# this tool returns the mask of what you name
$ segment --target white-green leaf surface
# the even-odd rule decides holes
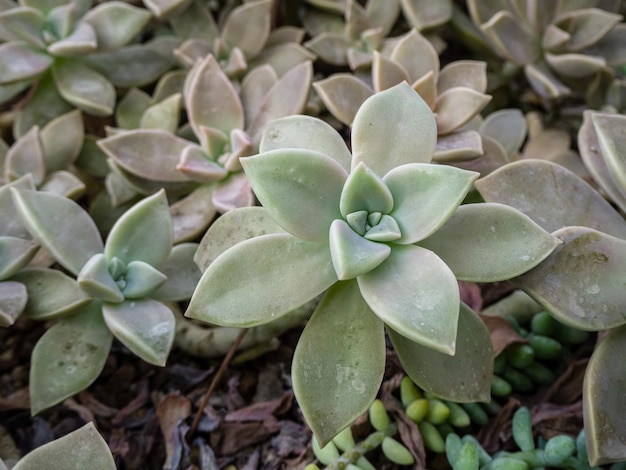
[[[393,168],[406,163],[430,163],[435,150],[437,133],[434,115],[426,103],[405,81],[404,82],[389,89],[374,95],[365,101],[355,116],[352,131],[353,168],[361,161],[382,177]]]
[[[7,151],[4,161],[4,178],[8,181],[14,180],[28,174],[32,175],[35,184],[38,185],[44,180],[46,173],[46,168],[44,155],[39,136],[39,127],[35,126],[17,140]]]
[[[61,265],[76,275],[93,255],[103,250],[103,245],[99,231],[92,219],[77,203],[62,196],[46,193],[12,188],[14,203],[26,227],[39,244],[47,249]]]
[[[587,451],[590,464],[595,466],[626,460],[626,422],[623,418],[622,412],[623,406],[623,381],[626,374],[626,362],[622,360],[626,353],[626,327],[622,326],[611,331],[596,347],[586,368],[583,389],[583,412]]]
[[[163,303],[150,299],[126,301],[118,304],[104,303],[102,307],[102,312],[107,326],[114,335],[118,339],[135,354],[148,363],[164,367],[173,344],[175,332],[175,318],[171,310]]]
[[[182,243],[173,247],[167,260],[159,266],[159,271],[167,277],[166,282],[150,294],[151,298],[162,301],[184,301],[190,299],[201,276],[202,272],[193,261],[196,252],[198,248],[198,243]]]
[[[523,289],[560,321],[578,329],[587,330],[601,330],[615,327],[626,323],[626,297],[624,291],[623,275],[626,270],[626,241],[586,227],[567,227],[552,234],[564,242],[561,246],[557,247],[551,255],[531,271],[513,280],[514,284]]]
[[[85,134],[81,111],[75,110],[55,118],[44,127],[39,134],[40,139],[45,161],[45,167],[48,174],[56,171],[67,170],[70,164],[74,162],[78,156],[83,145],[83,140]]]
[[[402,237],[394,242],[402,244],[409,244],[414,243],[430,235],[443,225],[459,206],[474,182],[479,177],[478,173],[459,169],[451,166],[416,163],[401,166],[393,169],[382,178],[393,195],[394,206],[390,214],[398,223]]]
[[[312,429],[319,443],[323,446],[366,411],[377,395],[383,376],[385,364],[385,348],[383,324],[363,300],[356,281],[339,282],[327,292],[303,331],[295,350],[292,368],[292,377],[295,396],[308,424]]]
[[[251,58],[260,52],[268,38],[270,33],[271,12],[272,4],[272,0],[254,0],[238,7],[233,10],[224,23],[221,33],[221,39],[229,46],[238,48],[244,52],[246,58]]]
[[[15,274],[27,264],[31,260],[38,250],[38,246],[29,240],[15,237],[5,236],[0,236],[0,280],[4,280]]]
[[[346,171],[350,171],[352,156],[340,134],[326,122],[318,118],[304,115],[294,115],[275,120],[267,124],[260,145],[260,152],[266,152],[279,149],[295,148],[315,151],[334,158]]]
[[[600,148],[604,161],[614,180],[622,193],[626,192],[626,138],[625,134],[626,126],[626,119],[623,115],[591,114],[591,120],[595,129]]]
[[[61,402],[87,388],[100,375],[109,353],[113,337],[103,321],[100,303],[94,302],[72,316],[60,320],[45,333],[36,344],[32,354],[29,385],[31,412],[34,416],[41,411]]]
[[[109,271],[109,262],[103,253],[97,253],[87,261],[77,276],[77,282],[80,287],[85,293],[94,298],[109,302],[123,302],[124,296],[112,275]]]
[[[4,281],[0,283],[0,326],[7,327],[13,324],[18,317],[23,311],[27,303],[27,288],[22,284],[15,281]]]
[[[365,100],[374,95],[374,90],[367,84],[353,75],[346,73],[339,73],[313,83],[313,88],[326,107],[338,120],[347,125],[351,126],[358,110]]]
[[[347,176],[346,171],[332,158],[317,152],[304,149],[278,149],[258,155],[241,159],[244,170],[258,199],[279,225],[289,232],[303,239],[313,241],[328,241],[328,231],[333,220],[340,218],[339,205],[342,188]]]
[[[9,84],[34,78],[46,71],[53,64],[53,58],[46,54],[35,50],[23,43],[16,41],[14,42],[8,42],[0,45],[0,62],[4,65],[0,71],[0,84]]]
[[[116,257],[128,264],[132,261],[139,260],[157,267],[166,260],[170,253],[173,242],[173,232],[169,208],[165,191],[161,190],[153,195],[142,200],[131,208],[119,218],[109,233],[104,250],[106,256],[109,260]]]
[[[220,255],[205,271],[197,286],[185,315],[192,318],[223,326],[250,327],[270,322],[319,295],[338,280],[332,265],[329,249],[327,243],[316,243],[304,241],[289,234],[277,233],[255,237],[237,244]]]
[[[421,241],[420,245],[436,253],[450,268],[458,279],[477,282],[494,282],[509,279],[524,273],[543,261],[561,242],[544,230],[527,216],[511,207],[495,203],[461,205],[448,221],[430,237]]]
[[[446,354],[454,354],[460,301],[458,284],[454,275],[441,259],[431,251],[414,245],[394,245],[388,258],[374,270],[357,278],[362,295],[370,307],[385,323],[410,340]]]
[[[167,276],[149,264],[139,260],[133,260],[128,265],[124,278],[126,286],[122,289],[125,299],[140,299],[149,295],[166,282]]]
[[[113,113],[115,103],[116,95],[114,87],[103,75],[84,64],[80,62],[72,61],[64,61],[54,65],[52,70],[55,83],[60,94],[66,101],[90,114],[98,116],[107,116]]]
[[[459,315],[455,354],[451,356],[411,341],[391,328],[386,329],[406,373],[417,385],[441,398],[457,402],[488,402],[491,397],[490,389],[493,375],[493,351],[491,339],[485,325],[475,312],[461,302]]]
[[[94,28],[96,35],[98,48],[100,51],[117,49],[127,44],[138,35],[150,20],[152,15],[145,9],[136,7],[120,1],[111,1],[99,4],[89,10],[82,20],[88,23]]]

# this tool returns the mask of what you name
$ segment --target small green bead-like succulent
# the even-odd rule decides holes
[[[111,230],[105,244],[90,216],[76,202],[58,195],[24,189],[11,188],[17,212],[30,233],[74,278],[56,269],[40,268],[23,269],[14,278],[28,290],[28,301],[23,312],[28,318],[40,320],[55,320],[54,324],[38,341],[32,353],[30,384],[31,412],[35,414],[86,388],[97,378],[105,364],[114,336],[135,354],[149,363],[164,366],[174,340],[175,322],[174,315],[164,302],[184,300],[191,296],[200,274],[192,259],[197,247],[194,243],[172,246],[173,236],[168,204],[163,190],[141,201],[121,216]]]
[[[499,204],[459,206],[478,174],[430,162],[435,148],[436,130],[433,112],[408,84],[402,83],[366,100],[356,115],[352,130],[352,155],[340,135],[318,118],[294,116],[272,122],[265,130],[259,154],[240,160],[266,216],[244,208],[232,229],[243,240],[217,255],[203,274],[185,315],[218,325],[249,327],[270,322],[318,295],[326,292],[302,334],[293,359],[293,387],[304,414],[321,444],[325,444],[369,407],[381,383],[385,360],[384,325],[408,374],[416,383],[442,397],[460,401],[488,400],[492,362],[491,345],[486,327],[470,309],[460,303],[457,279],[491,281],[519,275],[542,261],[559,243],[521,213]],[[453,385],[457,379],[465,384],[461,389]]]

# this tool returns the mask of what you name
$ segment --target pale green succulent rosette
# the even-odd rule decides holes
[[[305,416],[322,446],[364,412],[374,399],[383,377],[385,359],[384,328],[388,330],[401,360],[414,381],[434,393],[458,401],[488,400],[493,356],[487,329],[471,310],[460,303],[457,276],[471,280],[501,280],[523,272],[542,261],[559,242],[517,211],[498,205],[479,206],[468,216],[457,210],[478,174],[452,167],[430,164],[436,142],[436,124],[431,110],[406,82],[368,98],[356,115],[352,132],[352,156],[341,138],[330,126],[315,118],[297,115],[269,123],[261,143],[261,154],[240,159],[245,172],[263,208],[283,230],[250,237],[225,250],[210,263],[196,289],[185,315],[218,325],[249,327],[266,323],[326,292],[304,331],[295,352],[293,367],[293,388]],[[447,222],[464,226],[460,235],[455,227],[446,230]],[[241,219],[236,231],[251,231]],[[478,266],[477,272],[466,272],[470,265]]]

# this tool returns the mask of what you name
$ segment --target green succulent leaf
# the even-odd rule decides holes
[[[41,184],[45,177],[46,171],[44,156],[39,137],[39,128],[36,126],[29,131],[17,140],[9,149],[6,155],[4,165],[4,176],[6,180],[11,181],[27,174],[31,174],[36,185]]]
[[[523,114],[520,109],[502,109],[489,114],[480,125],[479,131],[482,136],[486,136],[496,140],[503,146],[508,156],[512,158],[517,154],[523,143],[526,137],[528,126]]]
[[[626,459],[626,425],[620,412],[623,403],[622,384],[626,371],[624,367],[624,361],[620,360],[626,353],[626,327],[622,326],[611,331],[596,347],[586,368],[583,386],[583,411],[588,458],[591,465],[596,466],[619,461]]]
[[[28,174],[18,179],[0,186],[0,236],[9,236],[26,239],[30,238],[30,234],[22,222],[16,207],[13,202],[11,188],[20,188],[28,190],[35,190],[34,182],[31,174]]]
[[[331,225],[329,234],[330,250],[333,266],[340,280],[349,280],[371,271],[381,264],[384,260],[388,258],[391,252],[391,248],[386,244],[368,240],[357,233],[342,219],[335,219]]]
[[[124,277],[125,283],[123,290],[124,297],[127,299],[139,299],[148,296],[166,282],[167,276],[149,264],[142,261],[135,260],[128,264],[126,273]]]
[[[626,238],[626,223],[620,215],[602,196],[583,180],[571,171],[550,162],[535,160],[522,160],[504,166],[476,182],[476,186],[483,198],[489,202],[499,202],[515,208],[530,217],[536,223],[549,232],[568,226],[584,226],[596,229],[617,237]]]
[[[459,310],[459,289],[456,279],[450,270],[439,257],[429,250],[413,245],[394,245],[388,258],[377,268],[357,278],[362,295],[370,307],[385,323],[410,340],[449,355],[454,354]]]
[[[114,109],[116,94],[113,85],[102,75],[86,65],[75,61],[56,62],[52,70],[55,83],[60,94],[68,102],[90,114],[98,116],[107,116],[112,114]]]
[[[319,295],[338,280],[332,265],[328,244],[308,242],[283,233],[276,233],[256,237],[239,243],[221,254],[205,271],[197,286],[186,313],[188,317],[223,326],[250,327],[270,322]],[[305,272],[310,274],[305,279],[301,275]]]
[[[420,163],[413,163],[400,166],[393,169],[383,177],[383,181],[392,193],[395,206],[389,215],[393,217],[399,225],[401,236],[395,243],[406,244],[412,244],[429,236],[442,226],[452,215],[461,203],[477,177],[478,173],[459,169],[449,166]]]
[[[99,4],[87,12],[87,14],[80,20],[88,23],[94,28],[96,34],[98,47],[100,51],[117,49],[127,44],[140,33],[150,20],[152,15],[147,11],[119,1],[110,1],[105,3]]]
[[[180,116],[182,98],[180,93],[175,93],[160,102],[148,107],[144,112],[140,119],[139,126],[146,129],[160,129],[173,134],[177,132]]]
[[[112,333],[129,349],[136,355],[150,364],[161,366],[165,366],[168,356],[173,344],[175,331],[175,319],[171,310],[163,303],[150,299],[126,301],[118,304],[103,303],[102,311],[106,324]]]
[[[266,127],[260,145],[260,152],[267,152],[279,149],[295,148],[315,151],[334,158],[346,171],[350,171],[352,156],[343,139],[339,133],[323,120],[314,117],[302,115],[295,115],[282,118],[269,122]]]
[[[433,74],[433,82],[437,82],[440,67],[439,56],[437,52],[429,40],[417,31],[413,29],[399,40],[391,52],[390,59],[402,66],[408,74],[409,79],[408,82],[412,83],[431,73]]]
[[[190,122],[197,136],[201,135],[200,126],[218,129],[227,134],[234,129],[244,129],[244,119],[243,108],[238,93],[226,75],[213,55],[208,55],[205,59],[197,64],[190,73],[186,87],[185,102]],[[210,107],[205,105],[211,103]]]
[[[58,38],[66,38],[71,34],[72,30],[76,25],[77,13],[77,2],[69,2],[64,4],[60,4],[52,7],[45,17],[47,25],[48,31]]]
[[[0,284],[0,326],[7,327],[13,324],[18,317],[23,311],[27,303],[27,288],[22,284],[15,281],[2,281]]]
[[[555,249],[553,253],[531,271],[512,281],[529,294],[560,321],[575,328],[585,330],[598,330],[612,328],[626,323],[626,300],[623,294],[623,284],[620,280],[626,266],[626,241],[586,227],[566,227],[552,234],[565,242]]]
[[[138,129],[132,131],[122,132],[98,141],[98,146],[121,167],[133,174],[152,181],[179,182],[189,181],[189,177],[177,170],[180,156],[185,149],[190,146],[190,142],[165,131],[157,129]]]
[[[251,69],[241,81],[241,88],[239,92],[244,112],[244,122],[249,123],[257,113],[264,98],[269,91],[279,80],[279,76],[272,66],[264,63]]]
[[[366,411],[375,398],[383,378],[385,362],[385,350],[383,324],[363,300],[355,281],[337,283],[325,295],[307,324],[298,342],[293,358],[293,388],[300,407],[321,446],[323,446]]]
[[[374,92],[371,87],[353,75],[345,73],[339,73],[313,83],[313,87],[319,97],[330,112],[341,122],[349,126],[353,124],[357,112],[360,107],[369,97],[373,96]]]
[[[622,193],[626,192],[626,158],[625,154],[626,144],[626,137],[623,135],[626,128],[626,117],[619,115],[598,114],[591,114],[591,120],[594,126],[603,159],[612,177]]]
[[[234,9],[226,20],[222,28],[221,35],[222,40],[231,47],[237,47],[243,52],[246,58],[251,58],[258,54],[265,44],[269,36],[270,30],[272,0],[255,0]]]
[[[304,149],[278,149],[258,155],[241,159],[245,172],[258,199],[276,221],[280,225],[287,231],[303,239],[313,241],[328,241],[328,231],[333,220],[340,218],[339,205],[342,188],[347,177],[346,171],[332,158],[317,152]]]
[[[532,64],[540,57],[540,50],[538,42],[529,29],[519,22],[510,11],[502,10],[497,13],[486,22],[480,26],[483,32],[500,55],[518,65]]]
[[[321,59],[333,65],[347,65],[347,51],[350,46],[350,39],[343,34],[335,32],[322,32],[303,44]]]
[[[375,90],[380,91],[390,88],[404,81],[410,82],[408,74],[404,68],[399,63],[384,56],[377,51],[374,51],[372,66],[372,82]]]
[[[38,77],[48,69],[53,63],[53,58],[46,54],[38,51],[23,43],[17,42],[8,42],[0,45],[0,63],[4,64],[0,72],[0,84],[5,85]]]
[[[40,36],[40,32],[43,28],[45,17],[40,11],[29,7],[21,7],[17,6],[1,12],[0,17],[0,40],[8,42],[13,41],[24,41],[32,46],[44,48],[45,44]]]
[[[450,268],[459,280],[479,282],[494,282],[512,278],[528,271],[545,259],[561,242],[540,227],[527,216],[511,207],[496,203],[462,205],[440,229],[427,239],[421,241],[420,245],[436,253]]]
[[[38,250],[38,246],[31,241],[20,238],[7,236],[0,236],[0,280],[4,280],[15,274],[21,269],[28,264]]]
[[[12,188],[13,200],[25,226],[34,238],[53,255],[56,260],[76,276],[94,254],[102,252],[103,246],[99,231],[92,219],[77,203],[64,197],[53,194]]]
[[[340,205],[340,211],[344,217],[353,212],[364,210],[369,213],[374,212],[380,212],[387,215],[393,209],[394,205],[393,197],[389,189],[380,177],[371,170],[365,164],[360,163],[351,171],[345,183],[341,194]]]
[[[579,51],[591,46],[598,41],[619,23],[624,18],[620,15],[609,12],[599,8],[579,8],[572,11],[560,15],[555,23],[556,26],[561,28],[571,35],[567,44],[569,51]]]
[[[74,279],[56,269],[40,268],[28,268],[15,275],[13,279],[26,287],[28,294],[28,300],[23,313],[33,320],[49,320],[66,316],[73,314],[94,300],[82,290]]]
[[[59,57],[64,57],[73,58],[87,55],[96,51],[98,47],[96,33],[92,26],[86,23],[78,23],[75,28],[71,31],[70,35],[49,45],[47,51],[54,56]]]
[[[113,337],[106,327],[102,317],[101,306],[98,302],[93,302],[75,315],[60,320],[43,335],[34,347],[31,359],[29,386],[31,409],[33,415],[53,406],[85,389],[95,381],[104,367],[112,342]]]
[[[431,161],[435,148],[437,134],[435,120],[431,110],[423,100],[405,81],[404,82],[388,90],[376,94],[364,102],[355,118],[352,131],[353,168],[362,161],[376,173],[381,176],[399,165],[418,162],[427,163]]]
[[[93,470],[115,470],[116,466],[110,450],[106,442],[98,432],[93,423],[89,422],[80,428],[64,436],[35,449],[19,460],[13,469],[20,470],[42,469],[48,467],[51,462],[66,470],[80,470],[86,468]]]
[[[205,185],[201,185],[186,196],[174,203],[170,206],[175,244],[196,239],[204,232],[217,213],[216,209],[212,203],[212,196],[214,189],[214,185],[209,184]]]
[[[68,171],[55,171],[46,178],[40,188],[41,192],[47,192],[57,194],[72,199],[77,199],[85,192],[86,188],[85,183],[74,174]]]
[[[437,90],[439,94],[457,87],[466,87],[481,93],[485,93],[487,89],[487,77],[486,70],[487,64],[481,61],[467,60],[459,60],[450,63],[441,69],[437,82]]]
[[[457,163],[462,162],[472,162],[486,153],[484,144],[480,134],[477,131],[469,130],[467,131],[459,131],[443,136],[438,137],[436,149],[433,160],[440,163],[453,162]]]
[[[159,266],[159,271],[167,277],[166,282],[151,293],[150,297],[156,300],[163,301],[185,301],[190,299],[201,277],[202,272],[194,262],[194,257],[198,248],[198,244],[194,243],[184,243],[174,246],[167,260]]]
[[[417,385],[441,398],[457,402],[489,402],[491,397],[490,389],[493,375],[493,350],[490,335],[485,325],[475,312],[461,302],[459,315],[455,354],[451,356],[414,342],[390,328],[386,329],[406,373]]]
[[[229,211],[218,218],[209,228],[203,237],[193,259],[203,273],[213,261],[226,250],[247,239],[262,235],[284,232],[282,228],[277,224],[264,207],[253,206],[239,208]]]
[[[168,203],[164,189],[136,204],[119,218],[109,233],[103,252],[109,261],[115,256],[128,265],[132,261],[142,261],[157,267],[169,257],[173,243],[173,232]]]
[[[115,120],[118,129],[134,129],[139,128],[144,113],[152,105],[152,97],[147,93],[137,88],[133,87],[127,91],[125,95],[118,101],[115,111]]]
[[[109,302],[123,302],[124,296],[119,286],[109,270],[109,262],[103,253],[97,253],[90,258],[88,262],[84,265],[77,277],[77,282],[81,289],[89,296]]]
[[[44,156],[46,172],[51,173],[57,171],[66,170],[75,161],[79,154],[82,147],[85,133],[81,112],[79,110],[75,110],[58,117],[49,122],[41,131],[39,135]]]
[[[456,130],[467,123],[478,114],[491,100],[491,96],[474,90],[467,87],[456,87],[442,93],[437,97],[436,106],[436,112],[437,132],[442,135],[447,134]]]

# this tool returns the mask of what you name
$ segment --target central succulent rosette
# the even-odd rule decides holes
[[[324,295],[303,332],[295,352],[292,373],[294,391],[306,419],[323,445],[366,410],[377,394],[385,369],[385,330],[389,336],[408,375],[422,387],[446,399],[458,401],[488,400],[494,358],[488,332],[477,315],[461,303],[457,279],[477,281],[506,280],[535,266],[553,250],[558,241],[519,212],[500,204],[461,204],[479,173],[431,163],[438,135],[432,110],[406,82],[368,98],[356,114],[351,135],[351,153],[340,134],[322,120],[306,116],[292,116],[271,122],[263,134],[259,154],[239,159],[251,186],[263,207],[235,209],[214,222],[195,256],[206,267],[185,315],[222,326],[253,327],[282,317],[320,294]]]

